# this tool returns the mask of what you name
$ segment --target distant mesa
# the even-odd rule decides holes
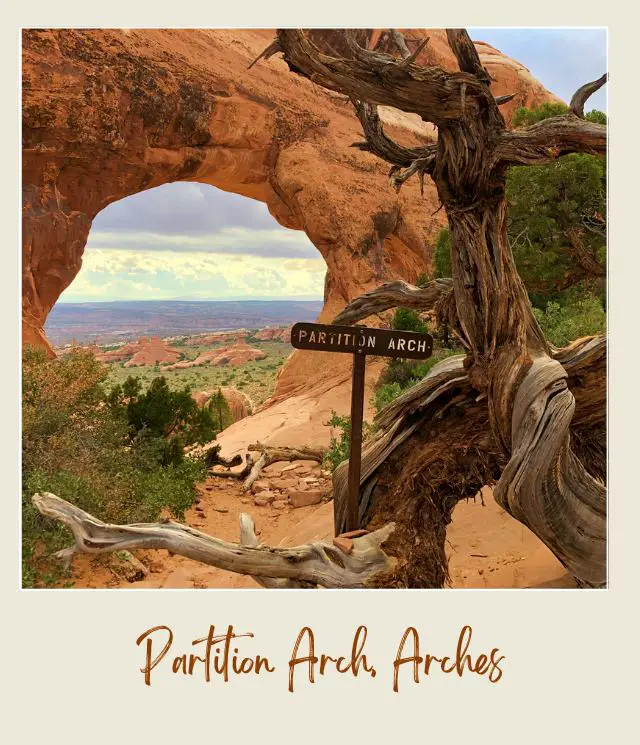
[[[125,368],[140,366],[150,366],[163,363],[174,363],[180,357],[180,352],[172,348],[163,340],[155,336],[150,338],[142,337],[136,342],[130,343],[116,349],[96,355],[96,359],[105,362],[116,362],[125,360],[128,356],[132,358],[124,364]]]
[[[267,356],[263,351],[254,347],[250,347],[243,338],[238,337],[233,345],[226,347],[220,348],[200,354],[197,358],[191,361],[183,361],[172,364],[162,368],[168,371],[199,366],[208,363],[214,366],[237,366],[242,365],[250,361],[263,359]]]
[[[260,341],[279,340],[285,342],[290,342],[291,336],[291,327],[268,327],[260,330],[253,335],[253,339]]]
[[[119,362],[124,360],[140,351],[142,344],[149,340],[145,337],[141,337],[138,341],[129,343],[112,350],[96,354],[96,359],[103,362]]]
[[[207,346],[223,342],[229,342],[240,338],[244,338],[248,336],[248,331],[244,329],[238,329],[240,330],[217,332],[206,335],[194,336],[187,339],[184,341],[185,346]]]

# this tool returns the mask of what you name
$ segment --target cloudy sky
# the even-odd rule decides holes
[[[322,299],[326,266],[318,252],[302,232],[281,228],[269,214],[264,204],[205,185],[185,182],[169,184],[137,194],[109,205],[94,220],[80,273],[61,297],[60,302],[168,299]],[[507,29],[473,28],[468,30],[473,39],[486,41],[523,64],[551,91],[567,101],[580,85],[601,75],[606,69],[606,31],[602,29]],[[591,98],[588,107],[606,111],[606,87]]]

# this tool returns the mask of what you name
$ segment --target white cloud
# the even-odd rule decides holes
[[[251,297],[272,298],[296,297],[319,298],[323,296],[326,267],[323,258],[286,260],[243,254],[210,254],[199,252],[151,251],[124,251],[110,248],[94,249],[85,250],[82,271],[63,295],[62,302],[80,302],[90,300],[131,300],[185,298],[204,298],[217,299]]]

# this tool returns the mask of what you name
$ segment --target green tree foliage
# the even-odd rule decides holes
[[[562,304],[552,301],[548,302],[544,311],[534,307],[534,313],[547,339],[556,346],[561,347],[580,337],[606,333],[606,315],[601,302],[599,298],[585,293],[581,296],[572,293]]]
[[[119,391],[107,393],[105,389],[107,367],[96,361],[91,353],[75,350],[60,359],[48,360],[43,351],[26,347],[23,357],[23,514],[22,525],[23,547],[23,583],[27,586],[41,586],[58,582],[61,568],[51,554],[73,543],[72,535],[63,526],[40,515],[30,502],[35,491],[50,491],[109,522],[143,522],[156,520],[164,508],[180,518],[196,497],[195,484],[207,475],[203,460],[183,458],[182,443],[176,437],[152,432],[150,426],[137,431],[130,426],[125,391],[132,400],[139,398],[139,386],[128,380]]]
[[[398,308],[395,312],[391,322],[392,329],[424,333],[428,332],[428,327],[416,311],[405,308]]]
[[[436,278],[451,277],[452,270],[451,261],[451,243],[449,229],[443,228],[439,233],[437,237],[434,255],[434,274]]]
[[[233,422],[233,419],[230,408],[222,392],[221,388],[218,388],[217,392],[212,396],[208,403],[206,408],[208,413],[210,414],[215,425],[219,432],[223,430]]]
[[[562,116],[567,114],[569,110],[568,106],[564,103],[558,102],[553,103],[547,102],[531,109],[530,108],[520,107],[515,111],[512,120],[512,126],[515,128],[533,125],[545,119],[557,116]]]
[[[605,328],[604,303],[606,255],[606,164],[603,158],[582,154],[569,154],[547,165],[510,168],[507,177],[507,194],[509,206],[509,238],[518,270],[526,286],[539,321],[553,343],[564,344],[577,336],[603,332]],[[513,127],[530,126],[550,117],[567,114],[568,106],[560,103],[547,103],[532,109],[520,108],[514,114]],[[451,276],[449,229],[443,229],[438,236],[434,254],[435,277]],[[586,120],[607,125],[605,113],[593,110],[586,115]]]

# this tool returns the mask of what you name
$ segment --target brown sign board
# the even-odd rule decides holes
[[[360,528],[359,501],[361,467],[362,431],[365,385],[365,363],[367,355],[372,355],[401,358],[425,359],[432,355],[433,340],[430,334],[354,326],[342,326],[307,323],[295,323],[291,331],[291,343],[294,348],[305,350],[345,353],[353,354],[352,383],[350,449],[348,472],[348,498],[346,509],[345,523],[348,532]],[[334,500],[334,522],[337,529],[339,519],[338,506]]]
[[[429,334],[405,331],[390,330],[355,326],[340,326],[309,323],[296,323],[291,330],[291,343],[294,348],[305,350],[335,352],[403,358],[424,359],[431,356],[433,347],[433,339]]]

